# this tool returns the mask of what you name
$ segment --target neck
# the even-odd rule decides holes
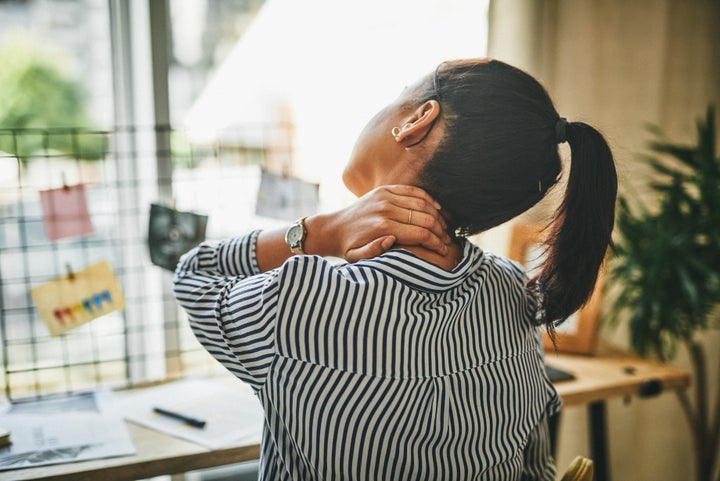
[[[414,154],[401,149],[396,157],[387,159],[381,163],[382,168],[377,171],[373,177],[372,184],[373,188],[384,185],[418,185],[418,181],[420,168],[423,164],[422,160]]]

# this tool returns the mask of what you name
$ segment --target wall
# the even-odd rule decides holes
[[[644,194],[642,184],[648,179],[648,171],[637,159],[650,137],[645,127],[647,123],[657,124],[672,140],[694,142],[695,120],[703,114],[709,102],[720,106],[720,2],[701,0],[674,1],[650,0],[496,0],[490,6],[489,55],[521,67],[537,77],[548,89],[561,115],[569,119],[586,121],[605,133],[616,157],[622,189],[634,188]],[[650,400],[612,400],[608,406],[611,472],[614,479],[653,480],[690,480],[692,468],[689,432],[675,396],[664,395]],[[576,454],[588,454],[585,411],[580,407],[565,410],[560,432],[558,464],[564,468]],[[718,380],[720,331],[709,331],[702,341],[708,349],[709,379]],[[479,241],[484,247],[501,252],[506,251],[508,226],[502,226],[482,236]],[[627,346],[626,330],[604,326],[600,337],[606,342]],[[552,200],[528,215],[535,216],[546,212],[553,206]],[[686,353],[681,351],[674,363],[689,368]],[[715,380],[710,392],[719,390]]]

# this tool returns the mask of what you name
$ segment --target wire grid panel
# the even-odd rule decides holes
[[[195,339],[172,295],[172,272],[151,264],[147,246],[148,218],[151,202],[171,204],[178,210],[192,210],[209,216],[207,235],[211,238],[243,233],[254,218],[255,198],[267,151],[264,147],[225,149],[217,143],[203,148],[182,142],[182,133],[158,126],[146,129],[126,128],[109,131],[53,130],[0,130],[1,144],[17,146],[11,155],[0,152],[0,350],[3,366],[2,387],[10,400],[31,399],[103,388],[126,388],[189,373],[215,374],[217,367]],[[68,265],[76,270],[106,259],[113,269],[126,299],[126,307],[88,322],[60,336],[51,336],[30,296],[30,288],[66,274]],[[39,190],[84,183],[93,232],[86,236],[49,241],[44,225]],[[155,167],[158,156],[173,154],[156,150],[154,140],[160,130],[174,138],[173,171],[170,178],[158,178]],[[49,148],[57,136],[68,136],[73,150],[62,152]],[[97,160],[78,160],[88,156],[79,150],[88,145],[103,145]],[[172,190],[173,198],[160,199],[158,192]],[[22,145],[39,145],[45,148],[22,151]]]

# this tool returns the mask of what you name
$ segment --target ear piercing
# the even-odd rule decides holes
[[[397,127],[393,127],[391,131],[391,135],[395,138],[396,141],[400,141],[399,136],[401,132],[401,130],[400,128],[396,126]]]

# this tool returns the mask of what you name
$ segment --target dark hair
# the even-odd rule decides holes
[[[450,216],[450,229],[459,235],[475,234],[506,222],[536,204],[559,179],[562,166],[557,146],[556,131],[559,116],[547,92],[533,77],[514,67],[496,60],[470,59],[445,62],[436,70],[432,93],[440,102],[445,133],[437,149],[420,174],[420,185],[437,199]],[[607,249],[611,242],[617,187],[616,170],[611,152],[601,133],[584,123],[568,122],[564,129],[571,151],[571,166],[566,192],[547,229],[546,256],[539,273],[527,285],[540,300],[535,320],[550,330],[582,306],[591,295]]]

